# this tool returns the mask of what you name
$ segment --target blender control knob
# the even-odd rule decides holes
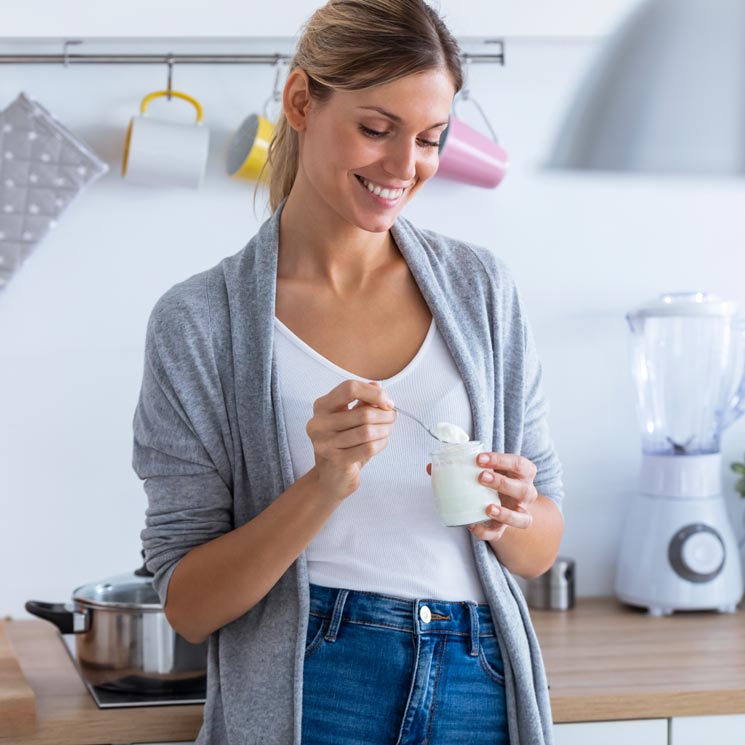
[[[698,583],[710,581],[720,573],[724,565],[726,553],[723,541],[717,532],[709,526],[699,523],[686,525],[676,533],[669,545],[668,556],[671,565],[678,575],[687,580]]]

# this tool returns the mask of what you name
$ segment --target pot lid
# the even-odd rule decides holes
[[[133,572],[113,576],[103,580],[80,586],[73,591],[73,600],[90,605],[111,608],[135,609],[151,611],[159,611],[163,609],[159,597],[152,584],[152,577],[146,576],[139,576]]]
[[[711,316],[723,318],[729,318],[735,315],[737,308],[734,302],[724,301],[714,294],[699,291],[695,292],[683,292],[667,293],[660,295],[655,299],[631,312],[629,316],[646,318],[650,317],[691,316]]]

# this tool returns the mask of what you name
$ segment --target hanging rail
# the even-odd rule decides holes
[[[281,61],[289,61],[293,55],[280,54],[133,54],[0,54],[0,64],[62,64],[66,66],[73,64],[240,64],[275,64]],[[489,43],[498,44],[499,50],[493,53],[462,53],[461,57],[467,62],[484,63],[492,62],[504,65],[504,45],[499,39]]]

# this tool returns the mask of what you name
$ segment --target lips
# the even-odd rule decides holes
[[[375,182],[358,175],[355,176],[365,188],[372,194],[386,200],[395,201],[402,195],[406,188],[397,187],[391,188]]]

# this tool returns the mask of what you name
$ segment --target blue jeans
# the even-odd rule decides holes
[[[508,745],[508,738],[503,664],[488,605],[479,605],[471,601],[453,602],[423,599],[411,600],[358,591],[330,588],[310,584],[310,611],[304,667],[302,729],[302,745]]]

